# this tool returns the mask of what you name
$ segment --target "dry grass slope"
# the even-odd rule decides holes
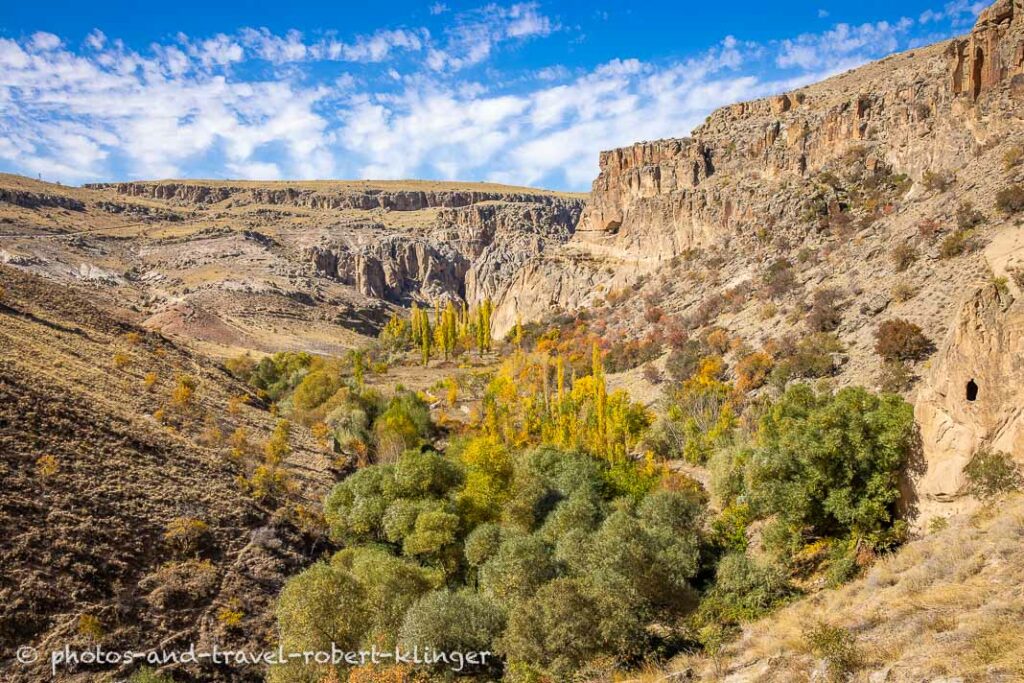
[[[698,680],[721,680],[735,683],[761,681],[791,682],[825,680],[830,673],[828,659],[812,646],[808,634],[824,625],[848,640],[848,673],[839,680],[902,683],[948,681],[1005,683],[1024,680],[1024,593],[1024,496],[1018,495],[988,505],[975,514],[951,519],[946,527],[913,542],[871,567],[864,577],[839,590],[825,591],[800,601],[747,628],[740,639],[725,648],[718,658],[681,658],[669,670],[690,673]],[[639,680],[654,681],[666,675],[666,671]]]

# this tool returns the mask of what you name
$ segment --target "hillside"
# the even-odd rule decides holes
[[[590,195],[462,182],[159,180],[68,187],[0,174],[0,650],[22,645],[206,645],[303,651],[412,644],[496,653],[497,661],[468,671],[466,680],[553,683],[570,680],[893,681],[1019,680],[1023,519],[1020,467],[1024,464],[1024,7],[1019,0],[997,0],[966,36],[895,55],[804,88],[716,110],[689,136],[604,151]],[[268,670],[166,666],[165,681],[238,680],[324,683],[452,678],[447,671],[337,666],[305,661]],[[37,681],[43,669],[9,667],[0,676]]]
[[[89,287],[112,305],[126,310],[138,324],[199,343],[210,354],[229,357],[247,349],[268,352],[292,349],[334,354],[361,344],[378,331],[394,308],[443,298],[477,300],[496,295],[528,258],[570,237],[583,204],[581,196],[497,185],[417,181],[272,183],[201,181],[137,182],[69,188],[6,175],[0,177],[0,261],[57,280]]]
[[[875,564],[864,577],[836,591],[823,591],[748,627],[742,637],[713,657],[682,659],[665,671],[636,681],[642,683],[664,680],[722,680],[731,682],[824,680],[838,669],[838,680],[902,683],[925,681],[975,680],[996,683],[1021,680],[1024,675],[1024,640],[1017,625],[1024,614],[1021,592],[1024,541],[1024,500],[1018,495],[951,521],[949,525],[909,544],[898,553]]]
[[[301,508],[314,514],[345,460],[326,452],[303,428],[294,427],[282,469],[291,493],[278,499],[257,500],[245,494],[235,478],[251,475],[250,453],[230,457],[238,428],[246,434],[247,448],[257,452],[277,423],[253,394],[204,357],[134,325],[92,301],[89,294],[0,266],[0,469],[4,483],[0,501],[0,643],[6,652],[29,643],[43,649],[129,643],[186,647],[191,641],[263,648],[273,641],[272,603],[285,578],[309,562],[321,534],[315,523],[306,525]],[[39,681],[48,662],[33,668],[5,664],[4,681]],[[187,397],[177,393],[183,376],[195,382]],[[249,671],[231,680],[259,680],[259,671]]]
[[[915,485],[920,521],[971,507],[962,494],[962,468],[978,448],[989,446],[1024,456],[1020,358],[1024,284],[1024,238],[1020,212],[1024,204],[1024,72],[1024,12],[1017,3],[1001,0],[983,13],[969,36],[892,56],[800,90],[717,110],[687,138],[646,142],[605,153],[585,211],[571,240],[527,263],[495,305],[496,333],[510,329],[516,320],[587,309],[602,322],[604,339],[642,341],[656,349],[681,332],[692,338],[723,333],[727,361],[733,368],[757,351],[767,353],[778,367],[799,340],[819,331],[836,335],[835,367],[817,374],[839,385],[861,385],[900,391],[916,404],[927,470]],[[934,351],[888,365],[876,354],[876,334],[883,322],[896,319],[918,326]],[[968,399],[968,384],[979,390]]]

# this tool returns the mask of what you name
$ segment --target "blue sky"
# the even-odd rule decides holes
[[[168,177],[284,179],[337,178],[419,178],[480,180],[584,191],[597,173],[597,152],[639,140],[684,136],[715,107],[796,87],[891,53],[967,31],[985,2],[837,2],[799,0],[771,3],[736,0],[729,4],[652,1],[483,3],[467,2],[257,2],[198,2],[6,3],[0,10],[0,170],[69,183]]]

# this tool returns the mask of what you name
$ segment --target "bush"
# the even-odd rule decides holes
[[[155,669],[148,667],[142,667],[137,671],[128,679],[128,683],[174,683],[174,679],[168,674],[160,674]]]
[[[744,496],[759,517],[777,515],[789,528],[808,529],[821,536],[839,536],[849,533],[870,534],[882,532],[893,523],[896,502],[899,497],[899,473],[913,445],[914,426],[912,406],[896,395],[873,395],[860,388],[845,388],[834,394],[816,393],[807,385],[795,385],[765,411],[756,434],[756,448],[744,462]]]
[[[882,391],[890,393],[899,393],[908,390],[912,385],[914,380],[914,376],[905,362],[900,360],[886,360],[883,364],[879,378],[880,387]]]
[[[918,292],[918,288],[906,281],[901,281],[894,286],[891,293],[893,297],[896,301],[901,303],[906,302],[914,298]]]
[[[525,663],[539,667],[555,680],[571,680],[572,673],[593,659],[611,654],[626,656],[637,653],[644,640],[642,617],[634,611],[623,595],[605,591],[581,579],[563,578],[547,583],[526,602],[510,613],[508,629],[501,641],[501,648],[512,663]]]
[[[474,592],[464,590],[459,592],[439,591],[429,593],[412,606],[405,615],[399,634],[399,640],[402,647],[407,652],[416,647],[421,651],[430,646],[435,652],[484,652],[492,649],[492,644],[502,633],[505,623],[504,615],[500,608]]]
[[[1011,171],[1021,164],[1024,159],[1024,148],[1020,145],[1014,145],[1005,152],[1003,158],[1003,164],[1004,168],[1007,172]]]
[[[965,475],[968,481],[968,490],[971,494],[983,499],[991,498],[1006,493],[1020,489],[1022,484],[1022,480],[1020,468],[1011,456],[1005,453],[996,451],[983,450],[976,453],[964,470]]]
[[[188,517],[179,517],[172,520],[166,527],[163,538],[172,549],[181,556],[195,555],[207,546],[211,539],[210,527],[204,520]]]
[[[733,552],[722,558],[716,569],[714,584],[702,600],[696,621],[699,626],[710,624],[735,625],[760,618],[796,592],[789,582],[785,572],[777,566],[759,564],[742,552]]]
[[[918,259],[918,252],[913,246],[904,243],[896,246],[891,253],[891,259],[894,265],[896,272],[903,272]]]
[[[774,366],[774,362],[770,355],[763,352],[757,352],[746,356],[737,363],[735,370],[737,378],[736,389],[739,393],[746,393],[761,387],[765,384]]]
[[[945,192],[949,187],[953,181],[951,174],[944,172],[934,172],[929,170],[924,173],[922,177],[922,183],[926,189],[939,192]]]
[[[939,253],[941,258],[946,259],[954,258],[972,250],[974,246],[972,238],[973,234],[973,230],[962,230],[954,233],[945,238],[940,246]]]
[[[292,651],[330,651],[332,643],[343,649],[356,649],[371,617],[364,604],[365,590],[351,573],[324,563],[318,563],[291,579],[282,590],[277,610],[278,622],[283,644]]]
[[[842,320],[842,314],[840,304],[843,295],[840,290],[832,288],[824,288],[816,291],[813,297],[811,307],[806,319],[807,324],[812,332],[831,332],[838,328]]]
[[[923,360],[932,350],[932,344],[923,333],[920,327],[903,319],[893,319],[883,322],[877,329],[875,335],[876,342],[875,349],[876,353],[886,361],[908,361]]]
[[[972,203],[968,201],[960,204],[956,212],[956,218],[958,230],[963,231],[969,230],[978,226],[984,223],[985,219],[984,215],[974,207]]]
[[[795,276],[790,262],[785,259],[778,259],[771,264],[766,271],[762,279],[768,295],[774,298],[780,297],[791,290],[796,284]]]
[[[813,654],[826,661],[829,680],[838,683],[846,681],[859,665],[860,657],[853,634],[845,628],[831,626],[821,623],[804,632],[804,640]]]
[[[1024,210],[1024,186],[1020,185],[1014,185],[999,191],[996,196],[996,207],[1005,214],[1010,215]]]

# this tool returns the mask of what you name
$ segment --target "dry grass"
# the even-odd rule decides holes
[[[806,641],[806,629],[823,622],[853,633],[859,659],[852,681],[868,681],[871,674],[889,669],[887,681],[909,683],[956,675],[966,681],[1024,681],[1024,593],[1024,496],[1016,495],[971,515],[951,520],[947,528],[910,543],[900,551],[879,561],[864,577],[839,590],[817,593],[747,628],[741,638],[724,649],[718,674],[715,661],[708,657],[680,657],[665,671],[646,673],[630,678],[638,683],[652,683],[668,673],[691,669],[700,680],[788,681],[810,680],[823,668]]]

